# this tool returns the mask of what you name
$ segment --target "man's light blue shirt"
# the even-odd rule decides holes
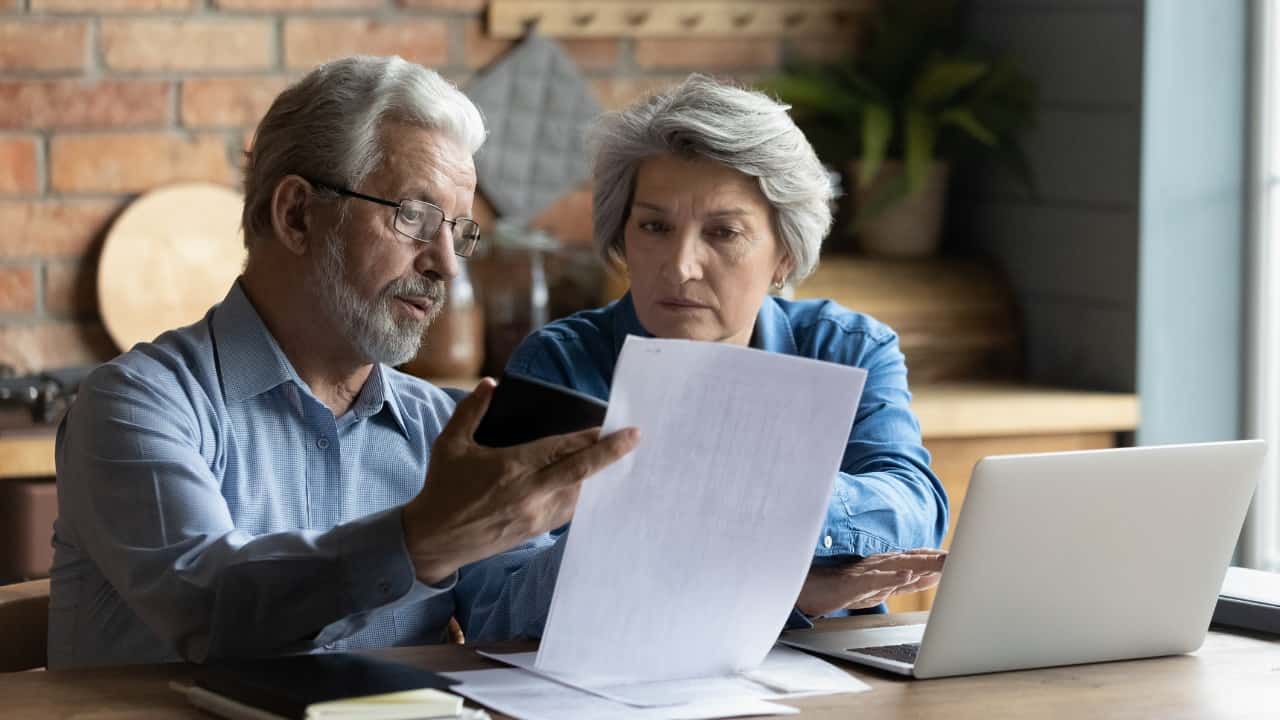
[[[445,390],[377,364],[348,412],[337,418],[303,383],[238,284],[200,322],[139,345],[92,372],[57,434],[59,517],[55,525],[48,652],[50,668],[228,657],[440,641],[456,603],[477,603],[512,613],[498,598],[469,598],[454,592],[456,576],[433,588],[417,581],[404,541],[400,508],[423,489],[432,444],[456,406]],[[468,571],[479,578],[487,565]],[[505,564],[494,565],[506,580]]]

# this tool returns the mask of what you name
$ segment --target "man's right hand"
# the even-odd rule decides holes
[[[598,428],[549,437],[509,448],[489,448],[475,443],[473,435],[487,409],[495,387],[494,381],[486,377],[471,394],[459,402],[451,419],[433,445],[424,489],[403,510],[402,520],[408,549],[418,578],[428,584],[438,583],[462,566],[502,552],[570,521],[583,480],[632,451],[638,440],[638,431],[632,427],[601,438]]]

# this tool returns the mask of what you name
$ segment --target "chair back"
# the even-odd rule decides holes
[[[9,585],[0,585],[0,672],[13,672],[45,667],[47,663],[47,636],[50,583],[48,578]]]

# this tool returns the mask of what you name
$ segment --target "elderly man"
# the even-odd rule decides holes
[[[424,332],[444,303],[444,285],[479,240],[479,227],[469,218],[475,187],[473,156],[485,135],[477,108],[437,74],[397,58],[353,57],[321,66],[280,95],[261,122],[248,158],[243,222],[249,258],[243,275],[202,321],[139,345],[92,373],[59,430],[57,451],[60,515],[55,525],[49,641],[50,668],[250,655],[438,641],[457,602],[506,616],[521,589],[507,559],[473,566],[467,592],[455,587],[459,568],[505,551],[568,520],[582,480],[630,451],[637,439],[633,429],[601,439],[592,431],[550,438],[509,449],[480,448],[471,437],[493,391],[489,380],[457,405],[448,393],[390,368],[415,356]]]

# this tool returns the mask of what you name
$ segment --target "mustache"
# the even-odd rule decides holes
[[[382,294],[384,298],[390,298],[396,296],[425,297],[435,304],[444,303],[446,296],[445,282],[441,279],[418,275],[397,279],[385,288]]]

